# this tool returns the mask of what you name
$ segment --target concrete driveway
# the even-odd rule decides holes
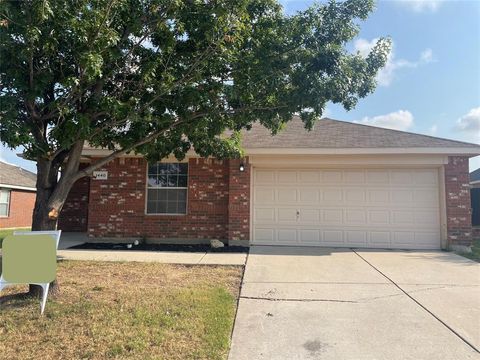
[[[270,247],[251,247],[247,263],[233,335],[230,360],[253,359],[480,359],[480,264],[451,253],[410,251],[380,251],[316,248]]]

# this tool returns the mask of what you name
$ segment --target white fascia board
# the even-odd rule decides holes
[[[347,155],[370,154],[374,155],[389,154],[430,154],[453,155],[475,156],[480,155],[480,147],[450,148],[430,148],[249,148],[245,149],[245,154],[247,155]],[[99,156],[107,156],[113,152],[107,149],[84,149],[81,155],[94,157]],[[121,157],[143,157],[142,155],[133,153],[124,155]],[[187,156],[196,156],[195,151],[191,150],[187,153]]]
[[[18,186],[17,185],[3,184],[0,183],[0,188],[13,189],[21,190],[34,191],[36,192],[36,188],[32,187]]]
[[[470,156],[475,156],[480,155],[480,148],[473,147],[471,148],[255,148],[245,149],[246,155],[347,155],[370,154],[423,154],[461,155]]]

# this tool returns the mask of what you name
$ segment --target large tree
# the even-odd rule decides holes
[[[276,0],[26,0],[0,2],[0,141],[12,148],[24,146],[26,157],[37,162],[37,191],[32,230],[54,229],[61,209],[74,182],[115,158],[130,152],[142,153],[151,160],[158,160],[172,153],[181,159],[191,147],[201,156],[230,157],[241,155],[239,131],[258,121],[275,133],[295,114],[299,114],[309,129],[321,115],[327,102],[340,103],[347,109],[354,107],[358,100],[375,90],[375,75],[385,63],[390,47],[388,39],[379,40],[368,56],[347,52],[347,45],[359,32],[359,20],[365,20],[374,7],[373,0],[350,0],[317,5],[291,16],[286,16]],[[82,149],[87,142],[93,146],[111,149],[111,154],[79,170]],[[228,129],[231,136],[223,136]]]

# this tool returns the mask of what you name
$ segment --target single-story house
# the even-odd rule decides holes
[[[3,162],[0,162],[0,229],[23,227],[30,227],[32,223],[32,216],[35,202],[36,190],[36,174],[35,174],[20,167]]]
[[[296,117],[276,136],[272,137],[267,129],[258,124],[242,135],[246,158],[223,160],[197,157],[192,151],[183,162],[170,157],[159,163],[148,163],[143,157],[133,154],[114,160],[88,178],[80,180],[73,188],[61,215],[60,226],[63,230],[85,231],[92,238],[143,238],[168,242],[200,242],[215,238],[238,246],[254,244],[409,249],[436,249],[471,245],[472,235],[468,159],[480,154],[480,145],[329,119],[319,120],[311,132],[305,130],[301,121]],[[86,147],[83,152],[83,161],[88,162],[107,154],[109,150]]]
[[[472,222],[474,238],[476,239],[480,239],[480,168],[470,173],[471,198],[472,216]]]

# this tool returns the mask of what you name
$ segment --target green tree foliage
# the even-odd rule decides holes
[[[374,7],[373,0],[349,0],[317,5],[291,16],[286,16],[276,0],[30,0],[0,2],[0,140],[10,147],[25,146],[25,156],[36,161],[38,170],[37,197],[33,229],[52,228],[73,183],[114,158],[129,152],[138,152],[155,161],[172,153],[180,159],[192,147],[201,156],[231,157],[241,155],[239,131],[258,121],[275,133],[296,114],[300,114],[307,128],[311,128],[329,101],[341,104],[347,109],[353,108],[358,100],[375,90],[375,75],[385,63],[391,45],[387,39],[380,39],[367,57],[349,53],[345,47],[359,32],[359,21],[365,20]],[[85,143],[112,150],[112,154],[79,171],[80,154]]]

